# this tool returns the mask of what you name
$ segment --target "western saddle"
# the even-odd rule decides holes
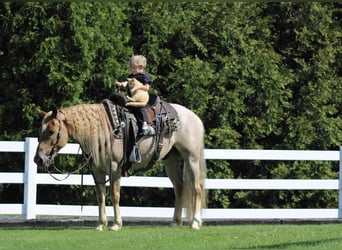
[[[138,133],[139,129],[137,124],[137,120],[133,113],[121,103],[113,103],[112,100],[104,99],[102,102],[110,121],[113,130],[112,133],[115,139],[123,139],[123,145],[124,159],[121,167],[123,176],[128,176],[128,169],[131,167],[132,163],[141,163],[141,156],[139,150],[140,143],[147,137],[154,137],[154,155],[146,167],[150,167],[158,160],[163,144],[163,139],[166,137],[170,138],[173,131],[180,129],[180,123],[177,112],[170,103],[161,100],[159,96],[151,94],[150,95],[149,101],[145,108],[149,118],[149,124],[154,128],[155,132],[153,135],[143,135]]]

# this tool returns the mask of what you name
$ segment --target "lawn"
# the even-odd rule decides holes
[[[221,226],[204,226],[198,231],[192,230],[187,227],[173,228],[165,226],[127,226],[118,232],[107,231],[99,232],[91,228],[0,228],[0,249],[25,249],[46,250],[51,249],[55,250],[80,249],[102,250],[109,249],[115,250],[124,249],[144,249],[148,250],[157,249],[203,249],[208,250],[215,249],[342,249],[342,224],[300,225],[277,225],[243,225]]]

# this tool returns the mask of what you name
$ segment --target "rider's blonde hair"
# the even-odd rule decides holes
[[[135,55],[130,58],[129,63],[130,67],[136,67],[140,66],[144,68],[145,68],[147,63],[147,58],[146,60],[145,56],[141,55]]]

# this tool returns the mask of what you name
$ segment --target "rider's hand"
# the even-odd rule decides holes
[[[120,88],[121,86],[122,88],[122,83],[120,82],[115,82],[114,84],[115,86]]]

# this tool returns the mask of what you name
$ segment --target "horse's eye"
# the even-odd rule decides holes
[[[50,136],[54,134],[54,131],[53,130],[49,130],[48,133],[49,137]]]

